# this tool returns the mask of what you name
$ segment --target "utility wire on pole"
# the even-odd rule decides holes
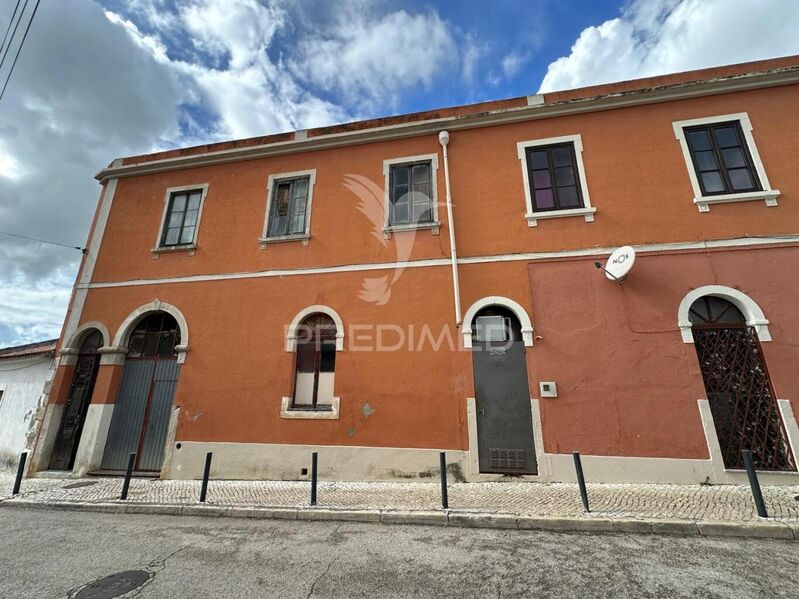
[[[77,250],[83,253],[86,253],[86,249],[79,246],[74,246],[67,244],[45,240],[28,236],[4,231],[0,231],[0,235],[4,235],[10,237],[18,238],[41,243],[73,249]]]
[[[2,100],[4,93],[9,82],[15,66],[19,57],[22,48],[31,26],[41,0],[37,0],[30,18],[27,25],[22,39],[19,45],[13,62],[10,68],[9,72],[2,89],[0,92],[0,100]],[[6,50],[10,47],[11,43],[10,41]],[[21,13],[20,19],[21,21],[22,14]],[[25,1],[27,5],[27,0],[25,0]]]

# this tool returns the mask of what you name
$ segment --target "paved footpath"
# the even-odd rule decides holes
[[[588,484],[591,514],[584,513],[576,483],[451,483],[448,488],[450,510],[441,510],[439,482],[319,482],[317,507],[309,507],[310,483],[306,481],[210,481],[207,504],[199,505],[200,481],[132,479],[127,501],[119,501],[122,478],[53,479],[35,478],[23,480],[21,495],[11,498],[13,478],[4,473],[0,475],[0,507],[54,508],[120,512],[220,515],[261,518],[352,520],[504,528],[649,532],[714,535],[762,536],[799,539],[799,486],[762,488],[770,518],[761,520],[756,514],[749,486]]]

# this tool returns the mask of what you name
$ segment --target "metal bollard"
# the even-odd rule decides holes
[[[446,460],[446,454],[442,451],[440,454],[440,467],[441,489],[441,497],[442,509],[448,509],[448,494],[447,483]]]
[[[205,503],[207,496],[208,483],[212,458],[212,452],[208,452],[206,456],[205,464],[202,483],[199,501]]]
[[[121,500],[125,500],[127,499],[130,482],[136,458],[136,453],[131,453],[129,457],[125,478],[123,484],[122,491],[120,497]]]
[[[579,452],[572,452],[575,467],[577,480],[585,512],[590,512],[587,490]]]
[[[313,452],[312,455],[311,482],[311,491],[310,506],[317,506],[317,476],[318,456],[318,452]]]
[[[763,518],[767,518],[768,516],[767,510],[763,498],[750,450],[742,450],[742,454],[749,481],[751,489],[758,515]]]
[[[22,480],[25,470],[25,466],[28,454],[27,452],[23,452],[20,456],[20,459],[12,492],[12,496],[19,494]]]

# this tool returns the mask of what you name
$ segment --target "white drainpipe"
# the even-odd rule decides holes
[[[460,295],[455,232],[451,195],[447,148],[449,141],[449,134],[446,130],[439,133],[439,141],[443,149],[443,157],[445,178],[446,200],[449,236],[451,252],[451,261],[456,324],[459,328],[461,324],[461,314]]]

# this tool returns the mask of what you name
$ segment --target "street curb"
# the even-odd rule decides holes
[[[326,507],[278,507],[193,505],[130,503],[120,501],[95,503],[63,501],[45,502],[27,501],[22,499],[0,501],[0,507],[36,510],[60,510],[90,512],[218,517],[315,521],[329,521],[416,525],[430,525],[466,528],[509,529],[533,531],[576,532],[598,532],[720,537],[766,538],[788,540],[799,540],[799,522],[768,520],[738,522],[613,518],[590,515],[578,517],[542,517],[495,513],[448,511],[356,509],[338,509]]]

